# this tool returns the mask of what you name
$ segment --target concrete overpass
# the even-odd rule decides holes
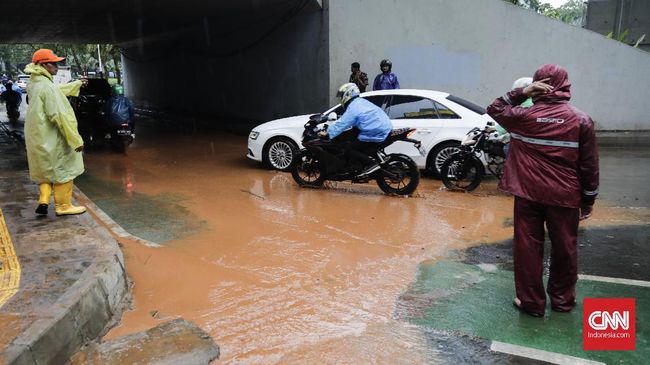
[[[553,20],[498,0],[476,2],[471,0],[233,0],[229,1],[163,0],[118,1],[114,0],[48,2],[40,0],[5,3],[3,25],[0,31],[0,42],[117,43],[122,47],[127,94],[141,103],[156,108],[169,108],[236,120],[261,120],[321,110],[333,102],[334,90],[348,78],[350,62],[359,61],[371,78],[377,73],[379,60],[390,57],[403,87],[443,90],[485,105],[508,89],[514,79],[531,74],[542,63],[559,63],[567,68],[573,83],[574,104],[593,116],[599,129],[610,130],[650,129],[650,120],[644,107],[648,96],[650,54],[592,32]]]

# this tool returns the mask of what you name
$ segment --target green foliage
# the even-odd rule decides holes
[[[587,9],[587,3],[582,0],[570,0],[555,10],[557,11],[557,19],[558,19],[566,23],[578,26],[582,26],[584,21],[585,16]]]
[[[615,38],[617,41],[628,44],[634,43],[633,47],[638,49],[639,44],[642,43],[646,36],[646,34],[642,34],[636,41],[630,40],[632,41],[628,41],[629,29],[627,29]],[[614,39],[614,34],[613,32],[609,32],[606,36],[607,38]]]
[[[584,17],[587,9],[587,5],[585,1],[581,0],[570,0],[561,6],[556,8],[542,0],[504,0],[508,2],[536,12],[551,18],[557,19],[569,24],[577,26],[582,26]]]
[[[41,43],[39,44],[0,44],[0,62],[4,63],[8,74],[11,76],[21,73],[24,66],[31,62],[32,53],[40,48],[47,48],[51,49],[58,55],[66,58],[65,63],[70,66],[74,76],[89,71],[96,71],[99,67],[99,63],[96,44],[83,44],[77,45],[51,44]],[[113,71],[119,75],[121,67],[121,59],[118,46],[110,44],[99,45],[101,54],[102,67],[106,72]]]

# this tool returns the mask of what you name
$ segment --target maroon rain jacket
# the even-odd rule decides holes
[[[573,208],[578,208],[583,204],[593,204],[598,191],[599,176],[598,155],[593,122],[589,116],[568,103],[571,96],[567,72],[562,67],[555,65],[544,65],[534,74],[534,81],[549,78],[548,84],[554,87],[551,93],[538,96],[533,99],[534,105],[529,108],[518,107],[527,97],[522,93],[523,89],[516,89],[497,99],[488,108],[486,112],[511,134],[510,148],[506,161],[504,174],[499,185],[500,189],[519,197],[543,204]]]

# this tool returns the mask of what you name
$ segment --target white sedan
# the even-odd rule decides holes
[[[410,127],[418,129],[411,137],[421,141],[426,155],[422,155],[411,143],[397,142],[386,148],[386,153],[403,153],[411,157],[421,169],[425,169],[438,178],[441,167],[446,158],[456,150],[468,131],[475,127],[483,128],[488,121],[494,120],[486,114],[485,109],[470,102],[444,92],[428,90],[397,89],[366,92],[359,95],[383,109],[391,119],[394,128]],[[309,114],[270,121],[257,126],[249,133],[247,157],[260,162],[269,167],[285,171],[289,170],[294,157],[299,149],[302,148],[301,141],[304,125],[309,120]],[[325,111],[324,115],[334,112],[339,116],[344,112],[340,104]]]

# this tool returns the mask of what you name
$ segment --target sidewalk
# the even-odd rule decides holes
[[[596,131],[596,136],[599,147],[612,147],[635,146],[648,146],[648,140],[650,137],[650,130],[644,130],[640,131]]]
[[[63,364],[86,342],[99,336],[113,318],[119,318],[124,297],[128,294],[128,287],[122,254],[116,242],[103,227],[99,226],[89,214],[56,218],[52,201],[49,215],[38,219],[34,213],[38,188],[29,178],[24,147],[0,130],[0,206],[6,227],[0,222],[0,268],[0,364]]]

